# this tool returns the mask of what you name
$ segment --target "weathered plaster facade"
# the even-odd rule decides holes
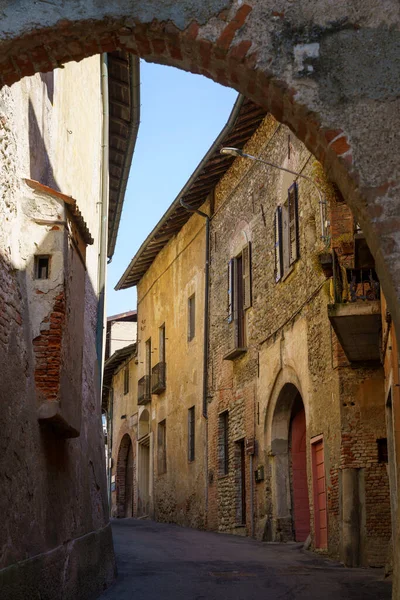
[[[4,521],[1,536],[0,585],[4,598],[30,598],[33,590],[44,598],[91,598],[111,582],[115,575],[112,539],[108,519],[100,402],[100,357],[96,352],[96,330],[98,319],[101,183],[102,165],[102,135],[101,58],[95,57],[78,64],[73,63],[48,75],[37,75],[2,90],[0,99],[1,175],[1,221],[0,352],[3,366],[0,386],[2,443],[0,466],[2,485],[0,505]]]
[[[187,526],[202,528],[206,527],[206,422],[202,414],[203,390],[203,353],[205,234],[204,219],[194,215],[164,248],[139,282],[137,315],[138,323],[137,346],[125,360],[121,361],[124,350],[117,351],[106,363],[118,362],[112,380],[112,394],[108,401],[108,415],[112,414],[111,514],[116,517],[137,516],[149,516],[161,521],[174,522]],[[189,410],[194,408],[194,454],[189,456]],[[194,299],[194,328],[192,340],[188,334],[190,298]],[[140,383],[150,372],[153,377],[146,383]],[[153,394],[156,382],[158,387]]]
[[[138,285],[138,379],[146,374],[146,343],[151,340],[151,368],[160,362],[165,362],[165,390],[158,394],[151,395],[151,401],[144,405],[150,416],[150,429],[153,442],[153,452],[150,456],[153,466],[154,480],[153,495],[150,506],[150,513],[158,520],[175,522],[183,525],[201,528],[205,527],[205,421],[202,415],[203,367],[204,281],[205,253],[205,228],[204,219],[196,214],[189,221],[159,254]],[[195,429],[194,434],[194,459],[188,460],[188,410],[194,406]],[[194,298],[194,336],[189,340],[189,298]],[[165,460],[160,455],[162,441],[159,437],[158,429],[164,420],[166,436]],[[165,361],[160,354],[160,328],[165,325]]]

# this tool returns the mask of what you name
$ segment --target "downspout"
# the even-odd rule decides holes
[[[96,341],[97,359],[99,367],[99,380],[100,390],[102,389],[103,369],[105,345],[104,327],[105,319],[105,292],[106,270],[107,244],[107,229],[109,205],[109,182],[108,178],[109,168],[109,111],[108,88],[108,77],[107,54],[103,53],[101,57],[101,87],[103,112],[102,117],[102,178],[100,226],[99,264],[97,288],[98,292],[98,302],[97,325]]]
[[[209,265],[210,243],[209,244],[210,217],[205,213],[186,204],[181,197],[180,203],[183,208],[189,212],[195,213],[206,219],[206,225],[205,234],[206,238],[205,251],[205,277],[204,300],[204,329],[203,352],[203,386],[202,413],[205,420],[205,508],[206,520],[208,513],[208,414],[207,399],[208,377],[209,336]]]

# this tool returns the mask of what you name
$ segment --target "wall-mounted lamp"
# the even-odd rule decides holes
[[[319,196],[320,213],[321,223],[321,238],[325,241],[327,241],[325,226],[325,215],[326,203],[319,188],[311,178],[302,174],[252,155],[248,154],[237,148],[231,147],[224,147],[220,150],[220,154],[233,156],[234,157],[247,158],[254,161],[260,162],[266,165],[289,173],[307,180],[308,181],[313,184],[317,191]]]

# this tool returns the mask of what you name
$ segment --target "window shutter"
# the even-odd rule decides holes
[[[275,265],[275,281],[278,282],[282,278],[283,272],[283,265],[282,242],[282,207],[278,206],[275,212],[274,229],[274,243]]]
[[[288,189],[288,204],[289,226],[289,264],[293,264],[298,259],[299,255],[298,209],[298,190],[297,183],[295,183]]]
[[[234,316],[233,317],[234,306],[233,308],[234,300],[234,288],[233,290],[234,282],[234,259],[231,259],[228,264],[228,323],[232,323]]]
[[[233,272],[233,292],[232,296],[233,302],[233,347],[236,348],[239,346],[239,321],[238,304],[236,296],[236,292],[239,288],[238,283],[238,272],[237,259],[233,258],[231,262],[233,264],[232,268]]]
[[[242,264],[243,286],[243,308],[247,309],[252,306],[252,291],[251,286],[252,282],[251,261],[251,241],[242,249]]]

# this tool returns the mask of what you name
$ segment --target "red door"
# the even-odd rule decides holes
[[[315,517],[315,544],[317,548],[327,548],[327,516],[326,499],[325,476],[323,439],[321,439],[312,444],[313,485],[314,495]]]
[[[295,540],[301,542],[306,540],[310,532],[310,517],[308,491],[306,460],[306,424],[304,406],[294,417],[292,421],[291,436],[291,447],[292,469],[294,523]]]

